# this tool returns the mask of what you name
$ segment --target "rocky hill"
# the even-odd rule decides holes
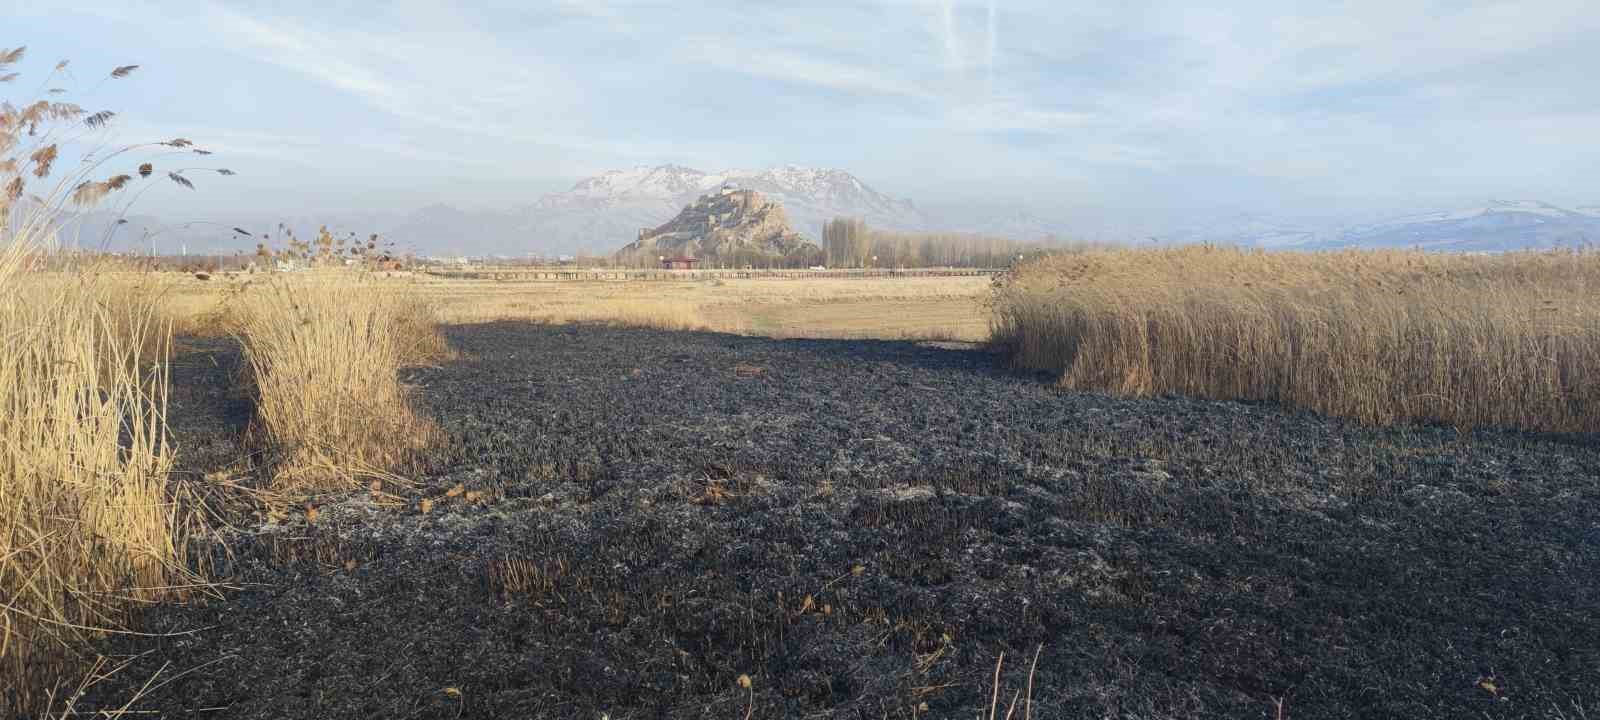
[[[780,202],[762,192],[725,187],[715,192],[701,196],[670,221],[652,229],[641,230],[637,240],[618,251],[618,257],[652,259],[658,256],[681,256],[732,261],[820,255],[819,247],[802,237],[791,228],[788,215]]]

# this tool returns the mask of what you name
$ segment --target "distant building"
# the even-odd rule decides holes
[[[700,259],[687,257],[666,257],[661,260],[663,269],[674,270],[694,270]]]

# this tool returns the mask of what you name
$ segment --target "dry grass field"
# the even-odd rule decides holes
[[[691,282],[515,283],[427,279],[418,284],[424,295],[436,298],[442,319],[449,323],[528,319],[544,322],[592,321],[660,328],[689,328],[778,337],[857,338],[865,337],[983,339],[989,329],[982,301],[990,287],[988,278],[960,277],[812,280],[748,279]]]
[[[587,282],[462,280],[396,273],[369,277],[372,286],[415,297],[431,306],[441,322],[452,324],[518,320],[552,323],[588,322],[663,329],[693,329],[777,337],[931,339],[982,341],[990,332],[986,305],[991,280],[983,277],[864,278],[838,279],[736,279],[683,282]],[[247,275],[223,275],[204,281],[180,274],[163,275],[165,305],[180,334],[213,334],[219,326],[219,314],[244,283],[260,283]]]

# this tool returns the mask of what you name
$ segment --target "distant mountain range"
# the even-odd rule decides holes
[[[1414,248],[1436,251],[1485,252],[1574,247],[1600,243],[1600,206],[1587,206],[1569,209],[1538,201],[1492,201],[1485,204],[1451,210],[1402,215],[1374,221],[1286,221],[1258,215],[1241,215],[1170,234],[1160,239],[1170,243],[1215,242],[1277,249]]]
[[[1419,247],[1430,250],[1491,251],[1579,246],[1591,243],[1600,243],[1600,207],[1585,207],[1571,210],[1540,202],[1526,201],[1497,201],[1484,206],[1452,211],[1409,216],[1347,228],[1330,243],[1337,246],[1381,247]]]
[[[606,256],[638,238],[639,230],[661,226],[702,195],[725,186],[758,191],[782,203],[796,232],[813,242],[820,241],[822,223],[837,216],[859,217],[875,228],[988,234],[1015,239],[1151,240],[1164,244],[1207,242],[1279,249],[1411,247],[1450,251],[1498,251],[1600,244],[1600,203],[1567,209],[1539,201],[1493,201],[1482,205],[1380,218],[1325,217],[1306,220],[1259,213],[1240,214],[1182,226],[1167,232],[1121,237],[1106,232],[1083,233],[1086,226],[1068,218],[1046,217],[1024,208],[927,208],[877,190],[845,170],[796,166],[704,172],[675,164],[610,171],[578,181],[569,190],[546,194],[523,206],[500,210],[468,210],[438,203],[405,213],[349,213],[313,218],[256,217],[213,223],[165,224],[150,216],[131,217],[112,234],[111,249],[148,251],[153,243],[158,252],[252,249],[262,233],[275,234],[279,222],[308,239],[321,224],[362,237],[377,232],[403,248],[431,255],[517,256],[586,253]],[[113,218],[104,212],[88,216],[80,235],[86,241],[103,237]],[[235,226],[251,231],[249,239],[232,231]]]
[[[908,230],[935,226],[914,203],[878,192],[852,174],[841,170],[786,166],[765,169],[705,172],[672,164],[612,171],[578,181],[570,190],[543,195],[527,205],[501,210],[467,210],[439,203],[404,213],[343,214],[317,218],[243,217],[221,224],[197,224],[189,227],[161,225],[154,217],[132,217],[114,233],[113,250],[149,249],[146,233],[159,229],[155,237],[159,251],[251,248],[262,233],[273,234],[281,222],[302,238],[312,237],[321,224],[363,237],[374,232],[420,253],[521,256],[533,253],[548,255],[586,252],[606,256],[638,238],[639,230],[661,226],[705,193],[727,186],[764,193],[782,203],[795,230],[812,241],[819,240],[823,222],[841,216],[862,217],[875,227]],[[114,217],[97,212],[87,222],[81,236],[99,238]],[[252,240],[231,232],[234,225],[252,231]]]

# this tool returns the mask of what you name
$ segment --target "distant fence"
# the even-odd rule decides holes
[[[713,269],[687,270],[639,269],[588,269],[584,270],[537,268],[487,269],[427,270],[425,274],[441,278],[504,281],[685,281],[723,279],[828,279],[853,278],[979,277],[992,276],[1006,271],[999,269],[928,268],[918,269],[753,270]]]

